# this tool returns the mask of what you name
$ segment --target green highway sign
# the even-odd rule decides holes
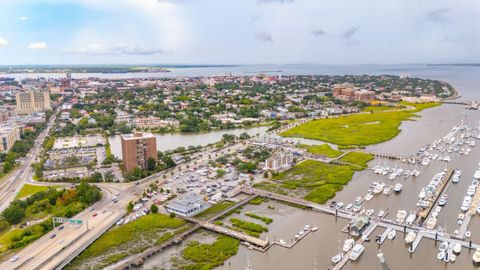
[[[82,225],[83,223],[83,221],[79,219],[73,219],[57,217],[53,217],[53,222],[60,223],[69,223],[73,225]]]

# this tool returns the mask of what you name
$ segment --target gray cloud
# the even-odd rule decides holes
[[[354,39],[354,37],[360,28],[359,26],[352,26],[340,34],[340,38],[344,40],[346,45],[349,46],[357,45],[360,43],[359,41]]]
[[[446,8],[441,8],[425,13],[425,19],[431,22],[436,23],[443,23],[447,22],[450,18],[449,17],[450,9]]]
[[[254,15],[256,16],[252,16],[250,19],[251,24],[252,23],[258,20],[261,16],[259,15]]]
[[[294,0],[257,0],[257,2],[262,4],[269,3],[281,3],[281,4],[294,2]]]
[[[148,47],[137,45],[130,45],[124,43],[113,46],[105,46],[101,44],[94,44],[86,47],[74,48],[68,48],[63,50],[66,52],[76,54],[101,55],[133,55],[146,56],[157,55],[167,53],[164,49],[156,47]]]
[[[267,31],[262,31],[264,32],[257,33],[255,37],[258,41],[264,42],[267,43],[274,43],[274,41],[271,33]]]
[[[316,37],[325,36],[327,34],[324,30],[320,29],[316,29],[312,31],[311,34]]]

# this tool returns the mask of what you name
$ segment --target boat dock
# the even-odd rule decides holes
[[[410,247],[409,250],[410,253],[414,253],[418,246],[420,242],[423,237],[423,234],[420,232],[419,232],[416,237],[414,241]]]
[[[381,245],[382,244],[383,244],[387,237],[390,232],[394,230],[392,227],[387,227],[384,232],[380,237],[377,242],[377,243]]]

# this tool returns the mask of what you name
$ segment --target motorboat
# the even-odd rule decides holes
[[[343,202],[340,202],[336,204],[336,208],[339,209],[343,208],[344,204]]]
[[[448,257],[450,262],[455,262],[456,258],[456,255],[454,254],[449,253]]]
[[[469,196],[465,196],[461,206],[461,210],[464,212],[468,211],[468,210],[470,207],[472,199],[473,198]]]
[[[351,238],[347,239],[346,239],[343,246],[342,250],[345,252],[348,252],[353,246],[355,242],[355,240]]]
[[[439,206],[443,206],[447,203],[448,197],[448,195],[447,194],[443,194],[439,200],[438,203]]]
[[[407,212],[404,210],[399,210],[397,213],[396,220],[398,223],[402,223],[404,222],[407,215]]]
[[[381,218],[385,215],[385,211],[381,210],[380,210],[377,215],[379,217],[377,218]]]
[[[437,254],[437,259],[439,260],[443,260],[446,256],[446,252],[442,251]]]
[[[332,263],[336,265],[337,264],[343,259],[343,254],[341,253],[338,254],[332,257],[331,262],[332,260]]]
[[[353,248],[350,254],[349,259],[353,261],[356,261],[360,256],[363,252],[365,248],[364,247],[364,246],[360,244],[356,244]]]
[[[380,194],[384,189],[385,185],[384,183],[380,183],[376,185],[373,189],[373,194]]]
[[[449,247],[449,243],[447,241],[443,241],[440,245],[439,247],[439,251],[443,251],[443,252],[447,251],[448,247]]]
[[[456,254],[460,254],[461,250],[461,246],[462,248],[461,244],[457,243],[456,243],[453,248],[453,252]]]
[[[352,202],[351,204],[350,202],[345,208],[346,210],[350,210],[353,206]]]
[[[312,227],[311,231],[314,232],[318,230],[318,227],[314,227],[316,226]]]
[[[368,193],[365,197],[366,202],[367,201],[369,201],[373,198],[373,194],[372,193]]]
[[[387,236],[388,239],[393,240],[395,238],[396,234],[396,229],[395,231],[394,229],[390,231]]]
[[[424,199],[426,196],[427,195],[426,192],[425,188],[422,188],[420,192],[418,197],[420,198],[418,199]]]
[[[413,231],[408,232],[407,236],[405,238],[405,243],[408,245],[412,243],[414,242],[412,241],[414,241],[416,237],[416,233],[412,230]]]
[[[406,220],[406,224],[410,224],[409,225],[413,224],[417,216],[416,215],[414,212],[410,212],[410,213],[407,218]]]
[[[399,183],[397,183],[394,187],[394,191],[397,192],[397,193],[402,191],[403,187],[403,185]]]
[[[479,264],[480,262],[480,248],[477,248],[475,252],[472,257],[472,259],[475,264]]]
[[[426,228],[430,230],[433,230],[435,227],[437,223],[437,219],[434,217],[430,217],[426,222]]]
[[[365,214],[370,217],[371,216],[373,215],[374,211],[374,209],[368,209]]]

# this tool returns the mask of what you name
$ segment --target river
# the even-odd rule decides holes
[[[218,130],[205,132],[189,133],[178,133],[156,134],[155,135],[157,139],[157,150],[161,151],[172,150],[179,147],[198,146],[203,146],[220,141],[222,138],[223,134],[232,134],[237,136],[245,132],[251,136],[254,136],[258,134],[263,135],[268,129],[268,127],[256,127],[252,128],[243,128],[227,130]],[[119,158],[122,158],[121,141],[120,135],[109,136],[109,142],[111,146],[112,154]]]

